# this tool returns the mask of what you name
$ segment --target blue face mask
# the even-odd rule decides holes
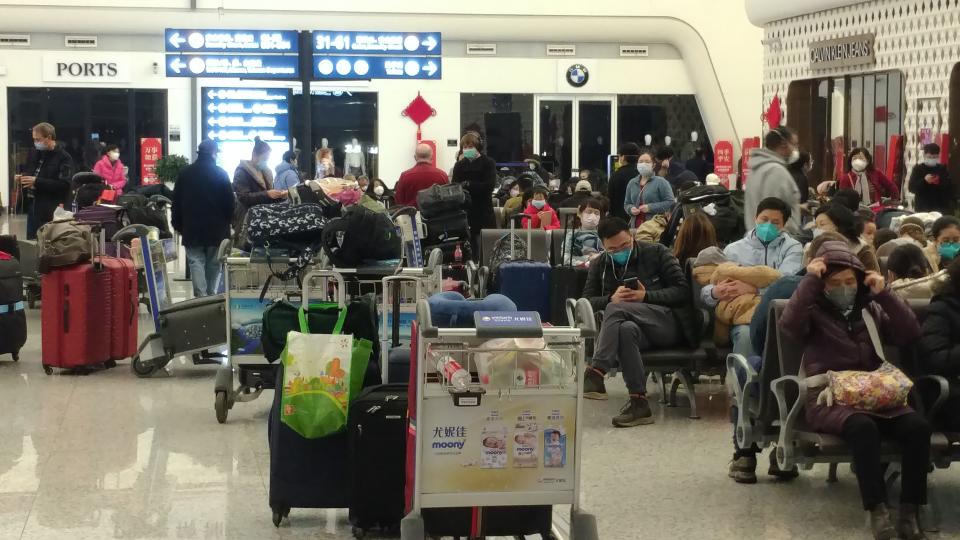
[[[262,160],[257,163],[257,167],[262,170],[269,170],[268,160]]]
[[[463,155],[465,159],[471,160],[476,159],[479,155],[479,151],[474,148],[468,148],[463,150]]]
[[[773,224],[768,222],[759,224],[756,227],[756,233],[759,240],[764,243],[769,243],[775,240],[782,232]]]
[[[36,150],[40,151],[44,151],[47,150],[47,149],[44,143],[38,142],[34,143]]]
[[[540,200],[532,200],[531,203],[536,209],[543,209],[546,203],[546,201]]]
[[[938,251],[942,258],[947,260],[951,260],[955,259],[960,251],[960,243],[952,242],[939,244]]]
[[[623,250],[609,254],[611,258],[615,265],[621,266],[625,266],[628,262],[632,254],[633,249],[632,245],[629,250]]]

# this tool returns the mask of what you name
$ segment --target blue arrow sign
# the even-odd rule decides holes
[[[437,32],[415,33],[393,32],[342,32],[321,30],[313,32],[314,53],[349,54],[380,55],[413,55],[424,56],[431,55],[440,56],[442,47],[441,42],[441,33]]]
[[[298,33],[293,31],[245,30],[199,29],[165,29],[165,52],[196,53],[210,52],[217,53],[231,52],[236,53],[285,53],[296,54],[299,50]]]
[[[314,55],[313,69],[314,73],[314,79],[321,80],[338,79],[342,80],[393,79],[441,79],[441,59],[436,57],[390,56],[355,56],[333,55]]]
[[[263,55],[184,55],[166,54],[166,77],[217,77],[271,79],[293,79],[299,77],[299,60],[297,56]]]

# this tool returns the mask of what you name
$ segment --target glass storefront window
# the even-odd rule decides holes
[[[579,170],[602,171],[605,175],[607,167],[607,159],[611,152],[610,146],[612,118],[611,101],[582,101],[578,102],[579,112]]]
[[[338,176],[366,174],[371,179],[378,177],[378,162],[379,152],[377,134],[377,117],[378,97],[376,92],[313,90],[311,94],[311,124],[310,128],[312,148],[309,152],[301,147],[300,168],[311,175],[315,174],[315,153],[322,147],[324,138],[332,152]],[[305,131],[302,93],[295,88],[291,101],[291,126],[294,136]],[[388,179],[388,184],[396,179]]]
[[[485,152],[498,163],[515,163],[533,155],[534,96],[530,94],[496,94],[464,93],[460,95],[461,115],[461,134],[470,131],[477,131],[482,135],[486,143]]]
[[[573,105],[572,101],[564,100],[541,100],[540,105],[540,146],[539,153],[542,164],[547,170],[561,179],[569,179],[572,171],[572,127]]]

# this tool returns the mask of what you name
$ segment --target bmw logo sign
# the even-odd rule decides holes
[[[589,79],[589,71],[583,64],[575,64],[568,68],[566,75],[567,82],[572,86],[578,88],[585,86]]]

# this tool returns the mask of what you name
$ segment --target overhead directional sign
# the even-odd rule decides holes
[[[237,53],[241,52],[252,53],[285,53],[296,54],[299,50],[298,32],[294,31],[246,30],[228,30],[206,29],[201,30],[183,29],[165,29],[165,51],[172,53]]]
[[[314,78],[318,80],[342,79],[441,79],[441,59],[437,57],[391,56],[355,56],[333,55],[314,55],[314,62],[313,66]]]
[[[313,32],[314,53],[381,55],[434,55],[439,56],[441,52],[441,36],[440,32],[414,33],[392,32],[342,32],[321,30]]]
[[[221,88],[203,87],[201,91],[201,137],[217,141],[219,145],[218,163],[228,171],[232,172],[241,160],[249,158],[255,136],[273,146],[270,163],[271,169],[280,163],[283,152],[289,148],[290,125],[289,104],[290,90],[283,88]]]
[[[184,55],[166,54],[166,77],[219,77],[269,79],[293,79],[299,77],[299,61],[298,56],[264,55]]]

